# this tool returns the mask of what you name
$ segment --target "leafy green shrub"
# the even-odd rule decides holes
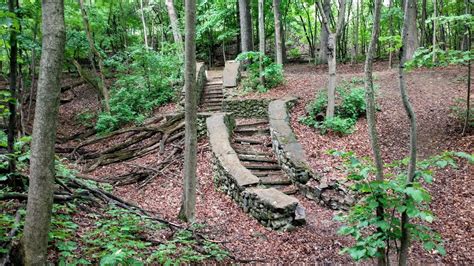
[[[172,100],[175,96],[182,84],[182,60],[173,53],[161,53],[141,47],[132,47],[127,51],[116,55],[108,59],[105,64],[110,67],[114,67],[119,73],[116,81],[111,92],[110,100],[111,112],[99,114],[96,129],[100,132],[112,131],[122,125],[131,122],[138,124],[142,123],[146,117],[154,108],[159,106]],[[129,62],[126,58],[131,58]]]
[[[335,107],[335,116],[332,118],[324,118],[327,106],[327,95],[326,91],[320,91],[315,98],[307,107],[307,115],[299,118],[300,122],[306,125],[320,129],[322,133],[326,133],[329,129],[341,134],[349,134],[353,132],[353,127],[359,117],[365,114],[366,107],[365,94],[365,89],[362,87],[355,87],[353,86],[364,82],[359,79],[353,79],[351,82],[342,84],[336,88],[336,101],[341,103]]]
[[[416,177],[413,183],[407,183],[407,175],[406,170],[409,159],[397,161],[386,165],[387,172],[385,181],[376,181],[371,177],[375,175],[375,167],[369,158],[358,159],[353,152],[345,152],[331,151],[332,155],[341,156],[344,160],[344,165],[347,172],[347,178],[354,182],[352,189],[361,196],[358,202],[350,209],[349,213],[338,215],[334,218],[346,224],[339,229],[339,234],[353,237],[355,241],[353,245],[342,249],[341,253],[348,253],[356,261],[373,258],[381,256],[380,251],[387,253],[396,246],[401,237],[401,224],[399,218],[402,212],[406,212],[410,219],[409,230],[411,237],[411,241],[417,241],[423,244],[424,248],[429,251],[436,251],[442,255],[446,253],[443,246],[441,236],[430,228],[428,224],[432,223],[435,217],[430,210],[431,197],[428,190],[424,187],[424,183],[431,183],[433,179],[433,172],[436,168],[440,169],[449,166],[456,167],[455,157],[467,159],[470,163],[474,163],[474,155],[461,152],[446,152],[423,161],[418,162]],[[383,220],[376,215],[376,210],[380,205],[384,210]]]
[[[243,87],[250,90],[256,90],[260,92],[265,92],[269,89],[273,88],[283,83],[284,79],[283,74],[283,70],[282,65],[277,64],[273,62],[270,58],[264,55],[262,59],[263,69],[262,73],[260,70],[260,58],[262,54],[259,52],[246,52],[238,55],[237,58],[238,61],[242,61],[247,63],[248,74],[248,78],[242,81]],[[260,84],[260,76],[263,76],[265,79],[265,85]]]
[[[326,131],[327,130],[331,130],[337,133],[345,135],[353,132],[353,127],[356,121],[351,118],[342,118],[338,116],[337,116],[330,118],[326,118],[323,122],[321,126],[322,130]]]
[[[289,57],[292,58],[299,58],[301,55],[301,53],[299,49],[297,48],[292,48],[294,49],[290,49],[289,52]]]

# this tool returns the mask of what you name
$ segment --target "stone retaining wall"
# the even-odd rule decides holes
[[[290,118],[288,110],[292,108],[296,102],[296,98],[291,97],[273,101],[269,104],[268,113],[271,137],[272,137],[272,146],[281,167],[298,187],[305,196],[313,200],[319,201],[333,209],[348,209],[353,203],[353,198],[348,191],[340,184],[336,182],[332,184],[325,184],[321,182],[321,177],[315,174],[307,162],[306,155],[304,150],[294,134],[290,125]]]
[[[249,213],[258,220],[265,226],[278,230],[287,230],[296,225],[301,225],[305,223],[305,214],[304,209],[299,204],[298,200],[275,189],[259,188],[260,179],[242,165],[236,153],[230,143],[230,136],[235,124],[234,119],[229,115],[225,113],[220,113],[210,116],[206,121],[209,139],[212,152],[212,159],[214,174],[214,180],[216,185],[235,200],[243,209],[244,211]]]
[[[266,118],[268,114],[268,106],[271,100],[267,99],[227,99],[223,101],[223,111],[233,113],[234,117],[251,118]]]

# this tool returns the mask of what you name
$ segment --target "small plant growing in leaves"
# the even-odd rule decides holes
[[[391,171],[386,174],[387,179],[383,181],[376,181],[371,178],[375,172],[375,168],[368,158],[359,159],[351,152],[330,151],[334,156],[341,156],[344,160],[344,165],[347,172],[347,178],[353,182],[352,188],[360,197],[357,204],[353,206],[347,214],[336,215],[335,219],[345,224],[339,230],[339,234],[350,236],[355,240],[354,245],[342,249],[341,253],[348,253],[355,261],[380,257],[383,250],[387,258],[391,251],[398,251],[398,245],[401,235],[400,214],[406,211],[410,219],[409,230],[412,241],[419,241],[427,251],[435,251],[442,255],[446,254],[440,234],[431,229],[429,225],[436,218],[430,210],[431,197],[429,191],[423,186],[432,182],[434,177],[434,170],[444,168],[449,166],[456,167],[455,157],[467,159],[470,163],[474,163],[474,155],[461,152],[445,152],[441,154],[419,162],[417,166],[416,179],[411,183],[407,183],[406,173],[403,169],[408,165],[408,159],[394,162],[385,166]],[[385,211],[381,220],[376,214],[376,210],[381,204]]]
[[[317,94],[315,99],[307,106],[307,115],[299,118],[300,122],[308,126],[314,127],[320,130],[323,135],[330,130],[342,135],[346,135],[353,132],[353,128],[356,123],[358,118],[365,114],[366,105],[365,98],[365,90],[361,87],[356,87],[363,83],[362,79],[353,78],[350,82],[342,83],[337,89],[337,101],[341,103],[336,106],[335,116],[331,118],[325,118],[324,116],[327,105],[327,93],[322,91]]]
[[[239,54],[237,58],[238,61],[244,61],[248,63],[247,67],[249,72],[248,78],[242,81],[243,87],[249,90],[256,90],[260,92],[265,92],[269,89],[273,88],[283,83],[284,79],[282,66],[273,62],[269,57],[263,55],[259,52],[244,52],[246,53]],[[260,71],[260,60],[261,55],[263,59],[263,71]],[[264,87],[260,82],[260,76],[264,76],[265,81]]]

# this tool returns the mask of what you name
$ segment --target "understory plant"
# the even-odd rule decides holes
[[[328,118],[324,116],[327,105],[327,93],[322,91],[317,94],[315,98],[307,107],[307,115],[299,118],[300,122],[308,126],[314,127],[320,130],[323,134],[330,130],[340,134],[348,134],[352,133],[354,125],[359,117],[365,114],[366,105],[365,98],[365,89],[362,87],[358,87],[362,84],[359,79],[354,79],[349,82],[342,83],[341,85],[336,88],[336,100],[339,104],[335,107],[335,116]]]
[[[97,213],[81,214],[88,216],[79,218],[83,223],[85,220],[96,221],[79,232],[79,225],[74,217],[78,212],[80,201],[75,201],[53,205],[53,212],[49,237],[49,254],[55,254],[57,265],[145,265],[149,264],[176,265],[201,262],[205,260],[222,260],[227,257],[228,253],[216,244],[196,236],[196,232],[201,226],[197,224],[188,229],[178,229],[169,240],[161,242],[152,239],[156,233],[167,228],[164,224],[141,216],[131,211],[111,206],[101,214]],[[23,206],[12,206],[12,202],[0,202],[0,207],[5,210],[0,215],[0,258],[10,250],[1,248],[11,241],[17,242],[21,239],[26,211]],[[18,232],[13,238],[9,238],[8,234],[14,227],[18,228]],[[15,207],[19,216],[19,223],[16,222]]]
[[[256,90],[260,92],[265,92],[283,83],[284,79],[283,74],[283,70],[282,65],[274,63],[271,58],[268,57],[259,52],[246,52],[238,55],[237,60],[242,62],[246,65],[248,72],[248,77],[241,82],[245,90]],[[263,86],[260,82],[260,77],[263,76],[265,82]],[[262,64],[263,66],[261,71],[260,64],[260,58],[262,58]]]
[[[106,66],[117,70],[117,78],[111,91],[110,99],[111,113],[103,112],[99,115],[96,128],[99,132],[104,132],[111,131],[126,123],[133,122],[137,124],[141,124],[154,108],[173,100],[177,93],[181,87],[183,78],[182,71],[182,59],[174,53],[167,51],[158,52],[139,46],[137,47],[131,47],[126,51],[115,55],[106,61]]]
[[[400,247],[401,231],[400,215],[405,211],[411,219],[408,227],[412,242],[420,242],[424,249],[428,251],[436,252],[442,255],[446,254],[440,234],[433,230],[429,225],[436,219],[430,208],[431,196],[425,185],[433,182],[435,170],[449,167],[456,167],[456,158],[467,159],[470,163],[474,163],[474,154],[469,154],[462,152],[445,152],[422,161],[418,162],[414,182],[407,183],[406,170],[409,160],[405,159],[385,165],[387,170],[385,175],[386,179],[382,181],[376,181],[373,177],[375,173],[375,168],[369,158],[359,158],[352,152],[331,151],[332,155],[343,157],[348,180],[354,183],[351,187],[359,197],[358,202],[352,207],[348,213],[336,215],[335,219],[345,224],[339,229],[338,234],[350,236],[354,239],[355,243],[342,249],[340,253],[347,253],[356,261],[381,257],[383,255],[388,259],[390,252],[398,252]],[[379,206],[384,208],[383,219],[376,215],[376,211]],[[385,254],[380,254],[382,250]]]

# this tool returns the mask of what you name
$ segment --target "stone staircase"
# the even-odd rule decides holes
[[[298,192],[298,188],[294,186],[289,178],[281,168],[273,152],[268,120],[264,119],[236,119],[236,126],[233,132],[232,146],[237,154],[241,164],[249,170],[260,179],[260,185],[266,188],[274,188],[288,195],[294,194]]]
[[[222,71],[214,70],[208,70],[207,73],[207,81],[204,88],[201,101],[201,106],[200,111],[209,112],[216,112],[221,111],[222,107],[222,103],[224,98],[223,89],[223,82]]]

